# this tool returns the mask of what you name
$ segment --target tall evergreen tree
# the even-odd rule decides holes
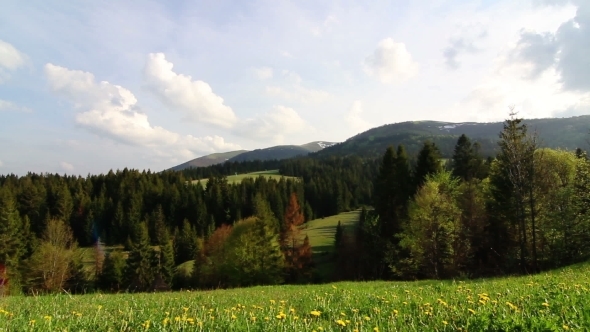
[[[470,139],[463,133],[459,138],[455,146],[451,164],[453,176],[457,177],[465,181],[468,181],[474,178],[483,178],[484,174],[483,165],[483,160],[478,152],[478,143],[472,144]]]
[[[434,143],[430,141],[426,141],[421,149],[418,154],[417,159],[416,165],[414,173],[414,191],[417,191],[420,186],[424,183],[427,176],[442,171],[441,157],[440,152],[438,148]]]
[[[151,285],[154,279],[154,276],[152,262],[152,249],[150,246],[150,240],[147,227],[144,221],[136,224],[131,237],[131,250],[127,260],[126,271],[127,283],[131,291],[143,291],[148,289]]]

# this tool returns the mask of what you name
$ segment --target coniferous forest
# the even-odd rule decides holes
[[[270,284],[322,282],[333,280],[399,280],[464,278],[534,273],[588,259],[590,255],[590,162],[583,150],[570,151],[542,148],[535,134],[518,118],[511,116],[504,124],[495,158],[482,158],[478,143],[463,135],[457,140],[452,158],[442,160],[439,147],[426,140],[417,155],[409,156],[403,146],[391,146],[378,158],[352,156],[316,158],[312,155],[279,161],[245,161],[179,171],[150,172],[127,169],[83,177],[52,174],[0,175],[0,264],[4,265],[10,293],[36,294],[45,292],[138,291],[187,288],[202,289]],[[335,236],[334,277],[329,280],[318,278],[309,240],[302,231],[307,221],[361,208],[359,223],[352,232],[337,231]],[[226,175],[277,168],[286,177],[278,181],[261,177],[229,184]],[[206,186],[194,180],[207,178]]]

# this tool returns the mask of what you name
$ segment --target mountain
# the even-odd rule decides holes
[[[277,160],[286,159],[301,155],[317,152],[325,148],[337,144],[332,142],[317,141],[301,145],[288,145],[276,146],[263,149],[257,149],[252,151],[244,150],[234,151],[222,153],[216,153],[200,157],[189,161],[171,168],[170,170],[174,170],[176,171],[193,167],[205,167],[230,161],[270,160],[276,159]]]
[[[248,152],[248,150],[239,150],[237,151],[233,151],[222,153],[216,153],[200,157],[189,161],[171,168],[171,169],[176,171],[188,168],[195,167],[205,167],[210,166],[216,164],[222,163],[230,159],[243,153]]]
[[[283,145],[262,149],[258,149],[240,154],[230,159],[229,161],[241,161],[264,160],[270,160],[274,159],[278,160],[292,158],[297,156],[306,155],[310,153],[317,152],[327,147],[334,145],[336,143],[329,142],[317,141],[301,145]]]
[[[371,129],[325,149],[313,154],[317,157],[340,156],[353,155],[370,157],[381,156],[388,146],[403,144],[410,155],[415,155],[422,146],[425,140],[432,140],[439,148],[444,158],[452,157],[454,147],[459,136],[465,134],[481,145],[480,152],[485,156],[492,156],[496,154],[499,135],[503,128],[503,122],[487,123],[479,123],[471,122],[459,123],[432,121],[415,121],[390,124]],[[590,147],[590,115],[568,118],[524,119],[531,133],[535,131],[538,133],[540,146],[573,150],[579,147],[586,150]]]

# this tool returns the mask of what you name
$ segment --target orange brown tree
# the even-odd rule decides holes
[[[312,256],[311,247],[307,236],[302,240],[301,227],[305,220],[305,218],[298,201],[296,193],[290,195],[289,203],[286,209],[285,213],[283,226],[280,235],[280,240],[281,248],[285,257],[286,281],[291,282],[301,281],[310,276],[312,264]]]

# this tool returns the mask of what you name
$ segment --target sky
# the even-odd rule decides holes
[[[339,142],[368,129],[390,123],[425,120],[491,122],[506,119],[510,105],[524,118],[565,117],[590,114],[590,0],[381,1],[326,0],[180,1],[126,0],[83,1],[0,0],[0,174],[53,173],[82,175],[104,173],[124,167],[160,171],[209,153],[320,141]]]

